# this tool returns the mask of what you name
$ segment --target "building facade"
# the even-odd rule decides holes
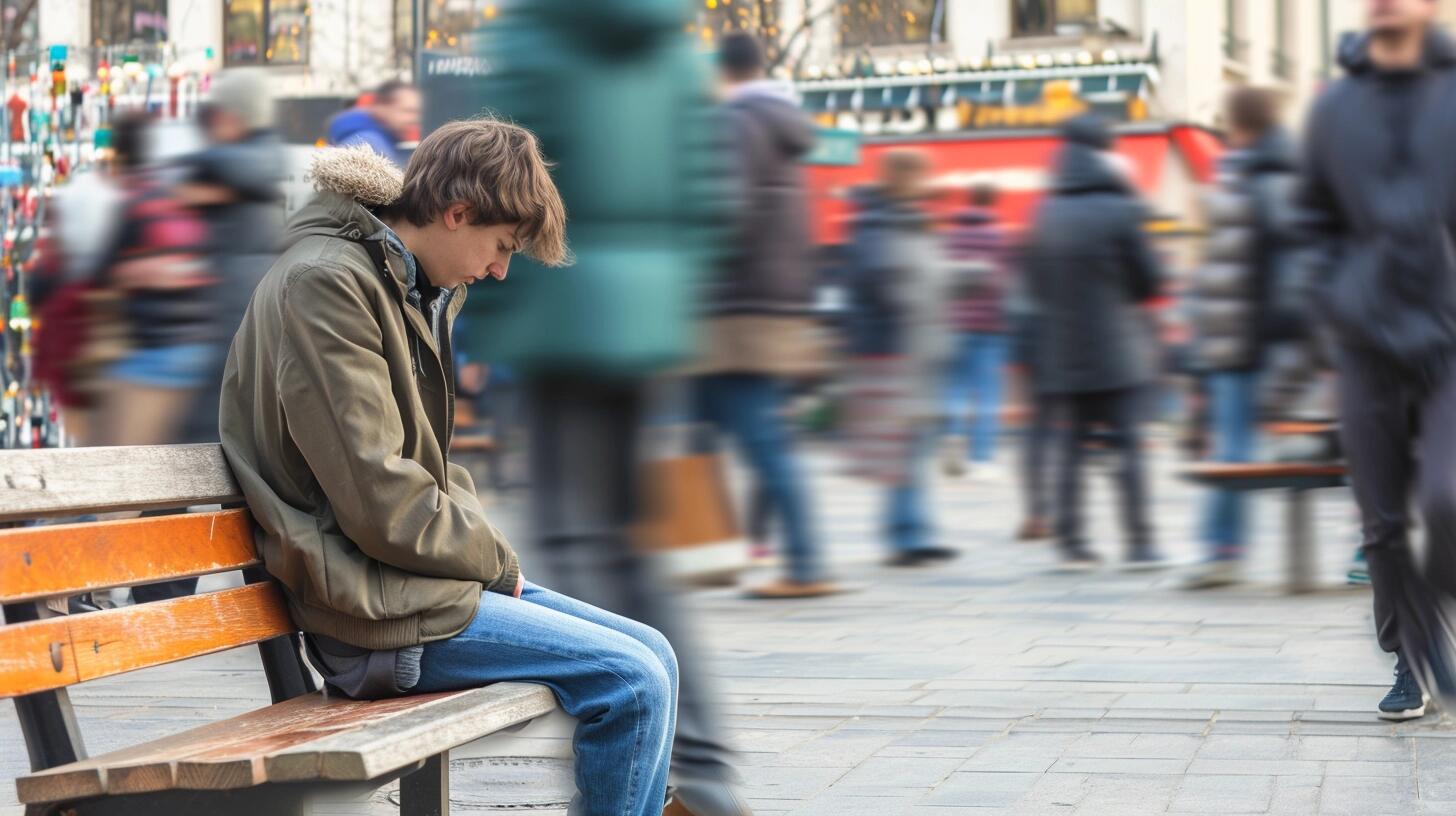
[[[900,0],[894,11],[902,21],[930,13],[939,25],[931,30],[903,24],[870,38],[846,28],[844,10],[812,20],[810,37],[801,36],[779,68],[796,81],[810,109],[824,115],[824,122],[872,135],[1041,125],[1089,108],[1119,120],[1180,122],[1209,127],[1221,125],[1221,101],[1232,86],[1251,84],[1272,88],[1282,95],[1295,119],[1334,72],[1334,49],[1341,32],[1359,28],[1360,3],[1355,0]],[[782,6],[796,8],[776,28],[781,39],[795,31],[805,9],[795,0],[784,0]],[[1456,7],[1447,3],[1443,14],[1456,20]]]

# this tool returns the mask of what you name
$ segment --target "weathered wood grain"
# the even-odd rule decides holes
[[[243,499],[218,444],[138,447],[110,447],[0,451],[0,522],[129,510],[142,510],[237,502]]]
[[[424,706],[410,707],[389,718],[362,728],[338,732],[323,738],[273,752],[264,761],[269,782],[317,780],[368,780],[481,737],[552,711],[558,706],[554,695],[544,686],[516,683],[500,683],[440,699]]]
[[[374,779],[472,740],[553,710],[557,704],[549,690],[542,686],[504,683],[475,689],[378,701],[355,701],[312,694],[145,744],[20,778],[16,785],[21,802],[38,803],[105,794],[145,793],[173,789],[235,789],[268,782],[345,781]]]
[[[174,578],[189,577],[242,568],[256,563],[250,518],[245,510],[231,510],[116,521],[0,530],[0,602],[9,603]]]
[[[250,644],[294,631],[279,588],[273,583],[261,583],[223,591],[138,606],[42,620],[0,627],[0,697],[37,692]],[[56,670],[54,656],[60,650],[62,670]]]
[[[12,697],[20,694],[69,686],[80,681],[70,639],[64,617],[43,620],[0,627],[0,697]]]

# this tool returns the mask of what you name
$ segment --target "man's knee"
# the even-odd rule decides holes
[[[629,688],[635,703],[645,712],[666,709],[673,701],[677,679],[677,665],[670,646],[662,639],[664,650],[661,655],[652,647],[634,640],[618,649],[608,662],[612,672]]]

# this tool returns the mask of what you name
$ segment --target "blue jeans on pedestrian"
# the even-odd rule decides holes
[[[934,528],[927,505],[926,470],[932,446],[930,433],[921,432],[912,443],[904,481],[888,488],[885,515],[886,532],[891,548],[897,552],[912,552],[930,547]]]
[[[791,579],[800,582],[815,582],[823,579],[819,546],[812,529],[812,515],[792,451],[792,438],[781,413],[784,401],[780,383],[773,376],[754,374],[716,374],[700,377],[696,384],[696,413],[699,420],[713,424],[737,439],[743,456],[754,472],[755,479],[782,523],[785,554]]]
[[[474,619],[462,632],[448,639],[427,643],[422,651],[420,679],[413,692],[424,693],[476,687],[494,682],[513,681],[541,684],[551,689],[565,711],[578,720],[574,741],[576,794],[570,812],[573,816],[660,816],[664,805],[676,718],[678,677],[677,662],[669,642],[654,629],[527,582],[520,599],[491,592],[483,593]]]
[[[1007,363],[1010,347],[1008,335],[997,333],[969,332],[959,335],[956,355],[949,373],[946,400],[947,434],[967,436],[968,413],[974,409],[975,420],[971,428],[971,459],[981,464],[992,461],[999,427],[1004,371]]]
[[[1253,458],[1257,433],[1257,374],[1253,372],[1217,372],[1206,377],[1209,413],[1213,436],[1212,459],[1217,462],[1247,462]],[[1246,501],[1242,492],[1229,490],[1212,490],[1207,501],[1203,526],[1203,537],[1213,560],[1232,560],[1242,557],[1246,543],[1245,521]]]

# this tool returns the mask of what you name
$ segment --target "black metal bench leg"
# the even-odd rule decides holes
[[[29,756],[31,771],[37,772],[86,758],[86,753],[65,688],[12,698]],[[3,606],[3,620],[11,624],[40,619],[35,603],[21,603]]]
[[[422,768],[402,777],[400,781],[400,816],[445,816],[450,812],[449,795],[449,761],[447,752],[426,759]]]
[[[1311,507],[1308,490],[1295,489],[1290,491],[1287,509],[1288,561],[1288,590],[1292,595],[1314,591],[1316,587],[1312,533]]]

